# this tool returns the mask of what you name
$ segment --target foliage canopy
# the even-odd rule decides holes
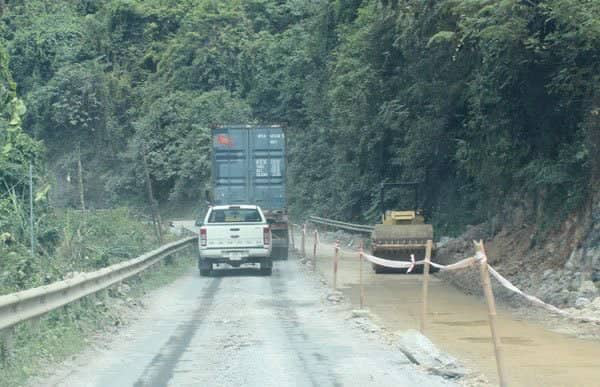
[[[148,152],[151,175],[161,201],[197,200],[208,180],[208,132],[211,124],[257,122],[284,123],[288,126],[290,202],[294,215],[308,211],[339,218],[373,221],[376,216],[378,184],[383,181],[423,180],[422,206],[429,211],[437,225],[455,231],[465,224],[484,220],[499,212],[510,197],[532,205],[535,216],[560,216],[580,208],[594,192],[599,173],[600,4],[593,0],[493,0],[476,2],[468,0],[274,0],[220,1],[118,0],[51,2],[35,0],[8,2],[3,17],[3,34],[11,58],[10,69],[28,109],[22,125],[46,144],[53,176],[62,185],[60,205],[76,205],[76,187],[65,183],[65,177],[74,174],[76,154],[81,149],[87,194],[98,207],[139,199],[144,188],[139,153]],[[409,206],[399,191],[387,205]]]

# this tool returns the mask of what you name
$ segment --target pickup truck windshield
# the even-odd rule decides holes
[[[232,208],[230,209],[223,209],[213,210],[209,216],[208,223],[233,223],[256,222],[263,222],[259,212],[255,209],[250,209]]]

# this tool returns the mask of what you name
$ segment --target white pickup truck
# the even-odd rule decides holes
[[[209,209],[200,225],[198,242],[199,248],[199,259],[198,264],[201,275],[206,276],[210,275],[214,268],[214,264],[227,264],[232,267],[240,267],[245,264],[258,264],[262,275],[272,275],[272,240],[271,231],[260,207],[253,205],[222,205],[209,208]]]

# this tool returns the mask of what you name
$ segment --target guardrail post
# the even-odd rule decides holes
[[[163,261],[165,265],[172,265],[174,260],[174,259],[178,259],[180,256],[180,252],[173,252],[173,253],[166,255]],[[161,262],[160,261],[154,266],[157,266],[157,270],[159,270],[161,266]]]
[[[306,257],[306,251],[305,247],[306,237],[306,229],[307,227],[305,222],[303,225],[302,234],[302,238],[301,255],[304,257]]]
[[[313,254],[313,265],[317,266],[316,265],[316,257],[317,249],[318,237],[318,233],[316,229],[314,231],[314,235]]]
[[[504,365],[501,347],[501,342],[497,331],[496,320],[496,307],[488,269],[487,257],[482,239],[478,243],[474,243],[483,256],[483,258],[480,262],[480,271],[482,283],[488,308],[488,314],[490,329],[493,341],[500,387],[504,387],[508,385],[507,384],[504,372]]]
[[[360,295],[360,310],[364,309],[364,296],[363,275],[363,250],[364,242],[361,238],[359,250],[359,273]]]
[[[334,249],[335,251],[333,265],[333,289],[337,291],[337,274],[338,270],[339,252],[340,249],[339,244],[339,240],[336,240],[336,241]]]
[[[14,339],[15,331],[14,327],[10,327],[2,330],[0,330],[0,364],[4,367],[8,367],[12,362],[13,355],[14,349]]]
[[[426,246],[426,252],[424,261],[425,261],[423,270],[422,297],[421,319],[420,324],[420,331],[424,334],[426,327],[427,322],[428,302],[428,289],[429,279],[430,263],[431,255],[433,244],[432,240],[428,240]]]

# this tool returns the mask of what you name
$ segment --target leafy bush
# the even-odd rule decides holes
[[[63,210],[52,216],[48,215],[46,221],[38,224],[36,231],[47,237],[52,233],[52,241],[43,243],[40,239],[35,257],[31,256],[27,238],[23,241],[14,240],[9,243],[0,243],[0,254],[5,257],[0,263],[0,294],[8,293],[50,283],[64,278],[75,272],[93,271],[122,261],[134,258],[152,249],[157,244],[150,225],[140,220],[138,215],[128,208],[84,213],[74,210]]]

